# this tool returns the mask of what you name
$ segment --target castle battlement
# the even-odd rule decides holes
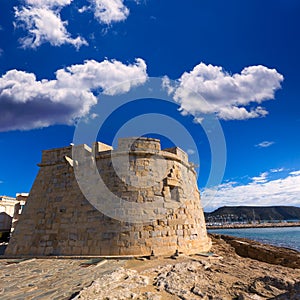
[[[75,147],[78,154],[79,153],[83,156],[92,156],[98,159],[109,156],[132,155],[139,156],[150,155],[155,155],[163,157],[170,160],[178,161],[189,167],[188,155],[181,149],[177,147],[174,147],[161,150],[160,140],[158,139],[143,137],[137,138],[120,138],[118,141],[118,148],[115,149],[111,146],[101,142],[94,142],[91,148],[85,144],[74,146],[70,146],[42,151],[42,161],[37,165],[42,166],[59,163],[64,163],[66,157],[72,158],[73,154],[73,147]]]

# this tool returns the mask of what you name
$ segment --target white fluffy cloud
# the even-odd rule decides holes
[[[28,36],[20,39],[23,48],[35,48],[48,41],[52,46],[59,46],[63,44],[71,44],[78,49],[83,45],[87,45],[86,40],[81,37],[72,38],[66,27],[69,23],[66,21],[61,21],[60,12],[63,7],[70,4],[72,0],[53,0],[55,1],[47,0],[25,0],[26,5],[19,8],[15,7],[15,15],[17,22],[17,26],[22,27],[28,32]]]
[[[88,60],[83,64],[73,65],[64,69],[57,70],[55,80],[45,80],[38,81],[34,74],[16,70],[10,70],[0,78],[0,104],[1,110],[0,127],[0,131],[16,130],[19,129],[24,130],[48,126],[54,124],[72,124],[75,119],[87,115],[91,107],[97,103],[97,99],[93,93],[93,91],[101,89],[105,93],[111,95],[128,91],[132,87],[143,83],[147,80],[146,65],[142,59],[136,59],[136,63],[127,65],[115,60],[98,62],[94,60]]]
[[[122,0],[88,0],[91,2],[94,13],[95,18],[101,23],[107,24],[111,24],[113,22],[118,22],[123,21],[128,18],[129,13],[129,9],[124,5],[124,1]]]
[[[25,0],[25,2],[28,6],[29,5],[37,7],[50,7],[48,8],[60,7],[68,5],[73,1],[71,0]]]
[[[202,193],[202,199],[206,211],[210,211],[222,206],[237,206],[241,205],[256,206],[287,205],[300,206],[300,170],[291,172],[285,177],[273,180],[268,180],[269,172],[264,172],[257,177],[253,177],[252,180],[249,184],[239,185],[235,182],[230,182],[219,186],[216,195],[215,193],[215,189],[205,189]],[[208,202],[204,199],[209,199],[209,202]]]
[[[300,176],[300,170],[296,171],[290,172],[290,175]]]
[[[258,176],[253,177],[252,179],[253,183],[264,183],[268,181],[267,178],[269,174],[269,172],[264,172],[262,173]]]
[[[282,172],[286,169],[282,168],[279,168],[275,169],[271,169],[270,172],[273,173],[277,173]]]
[[[190,155],[193,155],[197,152],[193,149],[188,149],[186,152]]]
[[[254,146],[261,148],[266,148],[271,146],[275,143],[272,141],[264,141]]]
[[[259,104],[266,100],[274,99],[275,91],[279,89],[283,80],[283,76],[274,69],[270,69],[261,65],[244,68],[240,74],[229,74],[221,67],[200,63],[190,72],[185,72],[178,81],[178,85],[175,90],[174,96],[181,106],[181,110],[183,114],[191,114],[197,118],[201,118],[201,114],[214,113],[221,119],[228,120],[240,120],[265,116],[268,112],[263,108]],[[169,86],[167,91],[173,91]],[[167,79],[163,82],[166,86]]]
[[[77,49],[84,45],[88,45],[87,41],[80,36],[73,38],[66,28],[68,21],[63,21],[60,14],[61,10],[72,3],[72,0],[25,0],[23,5],[19,7],[15,7],[16,26],[20,27],[27,31],[28,35],[20,39],[23,48],[35,48],[48,41],[52,46],[60,46],[64,44],[70,44],[77,48]],[[126,20],[129,15],[129,9],[124,4],[124,0],[87,0],[92,4],[89,6],[84,6],[78,10],[79,13],[83,13],[87,11],[93,11],[95,17],[98,22],[104,24],[109,25],[114,22],[118,22]]]

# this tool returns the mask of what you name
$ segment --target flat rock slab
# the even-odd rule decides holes
[[[115,269],[122,266],[125,262],[114,260],[106,261],[106,260],[74,259],[0,259],[0,300],[35,299],[71,299],[80,291],[85,287],[91,285],[94,280]]]
[[[212,252],[188,256],[180,254],[172,258],[168,257],[156,257],[156,259],[107,259],[106,263],[104,258],[73,258],[65,259],[59,258],[37,259],[0,259],[0,300],[36,299],[101,300],[124,300],[128,299],[145,300],[194,300],[198,299],[213,300],[262,300],[266,299],[287,300],[300,300],[300,269],[287,267],[277,264],[271,264],[252,258],[239,256],[227,238],[223,239],[219,236],[211,236],[213,243]],[[290,251],[277,247],[277,251],[288,256]],[[240,240],[240,242],[255,246],[255,242]],[[265,245],[266,250],[270,246]]]

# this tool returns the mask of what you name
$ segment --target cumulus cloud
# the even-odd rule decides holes
[[[109,24],[116,22],[124,21],[128,17],[129,13],[129,9],[124,5],[124,1],[122,0],[88,0],[91,2],[92,6],[92,10],[94,11],[94,15],[95,17],[100,23]]]
[[[274,69],[270,69],[261,65],[244,68],[240,74],[230,74],[221,67],[199,63],[192,71],[183,73],[177,82],[177,87],[168,85],[168,81],[164,78],[164,87],[167,87],[168,91],[172,93],[172,88],[175,88],[174,97],[176,101],[180,103],[180,108],[183,114],[191,114],[198,118],[203,114],[212,113],[217,115],[219,119],[230,120],[241,120],[266,116],[268,113],[264,108],[259,105],[264,101],[274,99],[275,91],[281,88],[281,83],[284,77]]]
[[[62,21],[60,12],[63,8],[71,4],[73,0],[25,0],[23,5],[15,8],[15,15],[16,21],[15,26],[23,28],[29,34],[19,40],[23,48],[35,48],[48,41],[52,46],[60,46],[64,44],[70,44],[78,49],[84,45],[88,45],[87,41],[78,35],[75,39],[67,30],[68,21]],[[77,10],[81,13],[92,11],[96,20],[102,24],[109,25],[112,23],[124,21],[129,17],[129,9],[124,4],[124,0],[88,0],[90,5],[86,5]],[[138,0],[133,2],[139,4]]]
[[[256,145],[255,146],[255,147],[264,148],[266,148],[271,146],[275,143],[272,141],[264,141]]]
[[[89,10],[89,6],[86,6],[86,5],[78,9],[79,14],[80,13],[83,13]]]
[[[92,60],[88,60],[83,64],[72,65],[64,69],[57,70],[56,75],[56,79],[52,80],[45,79],[38,81],[33,73],[29,73],[17,70],[10,70],[0,78],[0,104],[1,108],[0,131],[17,130],[17,129],[26,130],[35,128],[44,127],[54,124],[72,124],[76,118],[79,118],[87,115],[90,109],[97,101],[94,91],[101,90],[106,94],[112,95],[129,91],[132,87],[143,83],[147,80],[146,65],[142,59],[136,59],[135,63],[127,65],[115,60],[111,61],[106,60],[99,62]]]
[[[237,206],[241,205],[254,206],[289,205],[296,206],[300,206],[300,170],[289,173],[286,177],[273,180],[267,180],[268,171],[259,175],[261,176],[252,178],[252,182],[243,185],[232,182],[220,185],[216,194],[215,193],[215,188],[208,188],[202,191],[202,199],[206,211],[210,211],[222,206]],[[210,199],[209,203],[206,203],[205,199]]]
[[[71,0],[25,0],[25,2],[28,6],[29,5],[37,7],[47,7],[52,8],[64,6],[68,5],[73,1]]]
[[[193,149],[189,149],[186,151],[188,153],[186,154],[193,155],[197,152]]]
[[[170,95],[174,93],[176,89],[175,88],[172,84],[171,81],[168,76],[164,76],[162,79],[162,87],[167,91],[168,95]]]
[[[52,46],[60,46],[63,44],[70,44],[78,49],[83,45],[88,45],[87,41],[81,37],[72,38],[66,27],[69,22],[61,20],[60,12],[63,7],[70,4],[72,0],[26,0],[25,5],[19,8],[15,6],[15,16],[17,21],[16,26],[21,27],[28,32],[28,35],[20,39],[20,42],[24,48],[35,48],[48,41]]]
[[[295,176],[300,176],[300,170],[296,171],[290,172],[290,175]]]
[[[226,107],[226,106],[221,109],[220,110],[217,114],[220,119],[227,120],[242,120],[255,118],[262,117],[266,116],[268,113],[265,109],[259,106],[255,108],[251,108],[250,111],[243,107],[231,106],[233,107]]]
[[[277,173],[282,172],[286,169],[282,168],[279,168],[275,169],[271,169],[270,172],[273,173]]]
[[[263,183],[267,182],[267,178],[269,174],[268,172],[264,172],[262,173],[258,176],[252,178],[252,181],[255,183]]]

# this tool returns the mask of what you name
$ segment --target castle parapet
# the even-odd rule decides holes
[[[118,141],[118,151],[131,151],[129,152],[136,151],[140,151],[157,152],[161,150],[161,147],[160,140],[152,138],[142,137],[138,137],[140,138],[120,138]]]
[[[100,142],[95,142],[93,145],[93,154],[95,155],[99,153],[110,151],[114,150],[113,149],[113,147],[104,143]]]
[[[167,152],[175,154],[183,163],[188,164],[188,157],[187,153],[186,153],[181,149],[177,147],[175,147],[171,148],[163,149],[164,152]]]
[[[60,163],[64,163],[64,157],[67,156],[71,157],[72,155],[72,146],[67,146],[69,147],[58,148],[47,150],[43,150],[42,153],[42,159],[38,166],[44,166],[56,164]]]

